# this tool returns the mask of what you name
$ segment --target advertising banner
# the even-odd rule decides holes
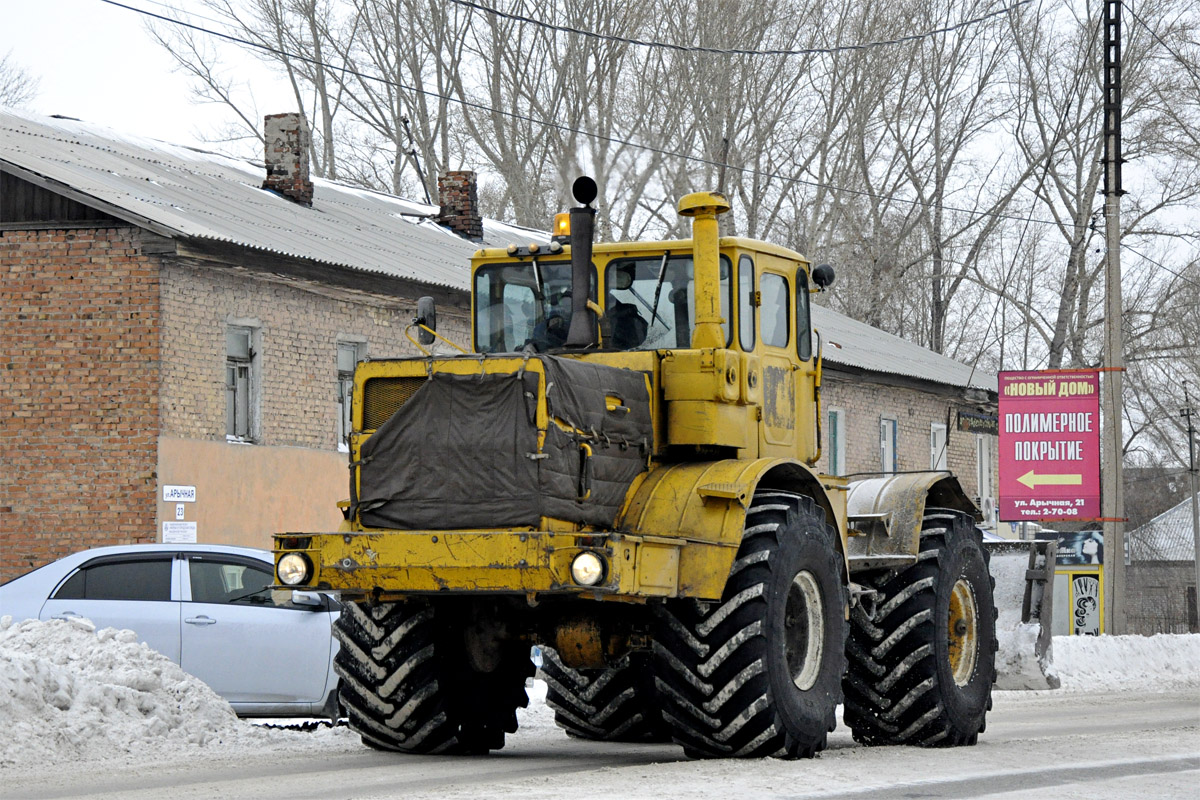
[[[999,518],[1003,521],[1053,521],[1097,519],[1100,515],[1100,428],[1098,371],[1008,371],[999,373]]]

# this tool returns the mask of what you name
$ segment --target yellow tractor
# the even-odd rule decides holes
[[[730,208],[721,194],[701,192],[681,198],[678,213],[693,219],[691,240],[593,244],[595,182],[583,177],[574,184],[576,202],[552,243],[479,250],[472,259],[472,343],[461,355],[434,355],[436,312],[424,298],[413,327],[425,356],[364,362],[355,370],[350,499],[341,531],[275,536],[278,585],[337,593],[345,606],[336,630],[341,703],[353,729],[373,747],[412,753],[478,753],[502,747],[527,699],[531,645],[541,647],[548,702],[568,734],[594,740],[676,741],[693,757],[809,757],[824,748],[839,703],[855,739],[866,744],[962,745],[975,743],[991,703],[996,643],[992,583],[973,505],[954,478],[945,472],[886,475],[855,483],[815,471],[820,452],[820,348],[809,321],[810,294],[831,285],[833,273],[776,244],[718,235],[718,216]]]

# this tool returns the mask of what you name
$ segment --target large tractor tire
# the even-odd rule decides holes
[[[844,569],[834,530],[810,498],[777,491],[756,492],[747,515],[742,541],[720,602],[672,601],[661,608],[654,645],[656,684],[664,718],[674,738],[690,757],[811,757],[826,746],[827,735],[836,725],[835,709],[841,699],[841,681],[845,665],[845,606]]]
[[[629,652],[607,669],[575,669],[565,666],[554,650],[546,647],[543,651],[542,676],[547,684],[547,703],[554,712],[556,723],[571,736],[587,740],[622,742],[669,742],[671,737],[661,718],[655,694],[648,653]]]
[[[446,606],[415,599],[405,602],[376,604],[346,603],[333,631],[341,646],[334,667],[341,678],[340,701],[350,725],[371,748],[411,753],[479,754],[503,747],[505,734],[517,730],[516,708],[529,705],[524,681],[535,673],[527,644],[506,643],[488,672],[473,668],[463,641],[463,618]]]
[[[975,744],[985,727],[985,714],[991,707],[991,691],[995,679],[996,613],[987,553],[970,518],[959,512],[931,508],[924,517],[917,562],[903,570],[882,572],[858,579],[878,592],[875,618],[868,617],[861,606],[854,608],[848,647],[849,666],[844,684],[845,698],[844,719],[858,742],[871,745],[959,746]]]

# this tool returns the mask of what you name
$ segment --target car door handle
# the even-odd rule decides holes
[[[204,626],[208,625],[215,624],[216,620],[202,614],[201,616],[190,618],[186,618],[184,621],[189,624]]]
[[[72,611],[66,611],[59,614],[53,615],[50,619],[61,620],[79,619],[82,616]]]

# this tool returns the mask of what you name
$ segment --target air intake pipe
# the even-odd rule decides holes
[[[695,306],[695,321],[690,346],[695,349],[724,347],[726,343],[721,324],[723,320],[720,309],[719,244],[718,216],[730,210],[730,204],[722,194],[711,192],[697,192],[685,196],[679,200],[678,211],[681,215],[693,218],[692,228]]]

